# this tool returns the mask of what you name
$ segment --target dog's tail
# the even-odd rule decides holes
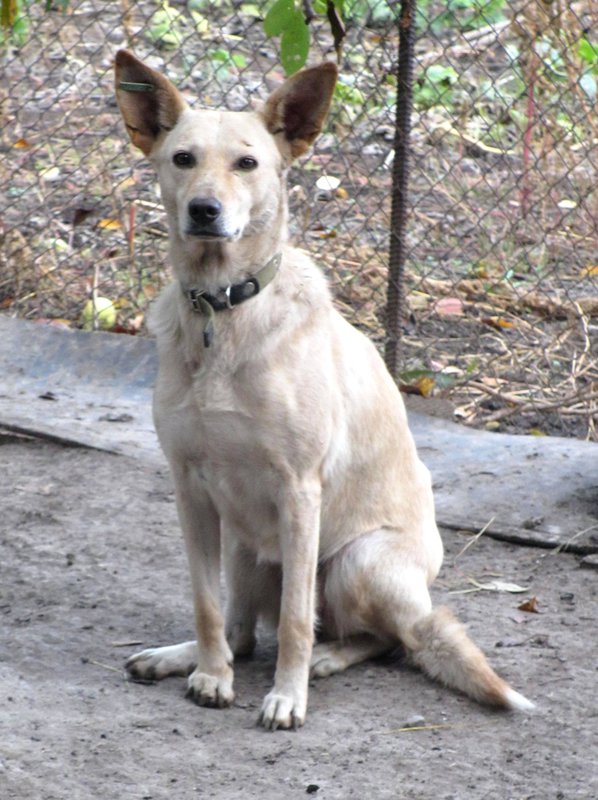
[[[430,676],[448,686],[459,690],[481,703],[506,709],[527,710],[534,708],[534,704],[513,689],[493,671],[483,654],[469,638],[464,627],[447,608],[441,607],[429,614],[412,628],[409,644],[410,654],[414,663]]]

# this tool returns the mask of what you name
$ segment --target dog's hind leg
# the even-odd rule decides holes
[[[324,587],[324,602],[340,638],[368,632],[382,641],[403,644],[411,660],[431,677],[468,695],[479,702],[505,708],[528,709],[533,705],[515,691],[493,671],[482,652],[469,638],[464,628],[446,608],[432,609],[427,580],[436,568],[434,552],[431,548],[432,560],[425,558],[425,551],[417,552],[405,546],[406,542],[399,532],[382,529],[360,537],[334,556],[328,565]]]
[[[384,641],[372,635],[363,634],[348,637],[344,639],[318,643],[314,648],[310,666],[310,677],[315,678],[323,678],[345,670],[351,666],[386,653],[393,646],[388,641]]]
[[[381,529],[364,535],[343,548],[326,563],[320,583],[320,601],[323,611],[324,631],[334,639],[315,646],[311,667],[312,677],[324,677],[389,651],[401,644],[408,648],[415,640],[411,634],[412,627],[431,612],[431,602],[427,585],[427,572],[419,567],[410,567],[401,542],[401,535],[396,531]]]
[[[223,543],[224,561],[227,595],[225,630],[228,643],[235,657],[247,657],[253,652],[256,642],[255,630],[258,619],[263,619],[271,628],[276,628],[279,617],[282,574],[280,565],[266,562],[258,563],[256,554],[239,540],[238,536],[224,525],[223,530]]]
[[[325,626],[342,642],[354,636],[366,634],[386,644],[387,650],[401,642],[408,647],[414,642],[411,632],[414,625],[430,613],[432,606],[427,584],[427,571],[421,566],[413,564],[413,559],[405,546],[401,533],[388,529],[379,529],[363,535],[343,548],[326,563],[321,588],[321,601]]]
[[[196,641],[189,641],[180,644],[146,649],[131,656],[126,663],[126,669],[132,679],[139,681],[155,681],[171,676],[188,676],[196,666],[198,658]]]

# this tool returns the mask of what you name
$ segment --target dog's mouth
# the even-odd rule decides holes
[[[192,238],[208,241],[219,241],[234,240],[239,237],[239,231],[237,230],[232,232],[224,231],[218,228],[189,224],[185,230],[186,235]]]

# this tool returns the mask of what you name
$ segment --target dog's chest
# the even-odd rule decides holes
[[[208,493],[226,527],[241,538],[265,560],[276,561],[280,559],[280,544],[279,509],[289,471],[294,469],[282,458],[288,438],[288,419],[283,423],[275,411],[268,393],[249,392],[221,371],[201,372],[187,386],[183,401],[179,395],[178,413],[165,412],[166,424],[157,419],[161,441],[166,451],[174,452],[194,469],[203,489]]]

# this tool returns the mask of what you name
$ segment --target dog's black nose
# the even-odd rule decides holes
[[[221,203],[216,198],[210,197],[193,198],[188,205],[188,211],[189,215],[194,222],[201,225],[207,225],[214,222],[220,216],[222,209]]]

